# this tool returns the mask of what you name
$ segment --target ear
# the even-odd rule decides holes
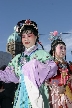
[[[53,50],[53,55],[54,57],[55,53]]]
[[[35,36],[35,42],[37,40],[37,36]]]

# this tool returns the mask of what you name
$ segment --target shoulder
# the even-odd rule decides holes
[[[44,50],[37,50],[36,53],[41,56],[43,57],[43,56],[47,58],[52,56],[47,52]]]
[[[32,59],[34,57],[39,60],[41,59],[43,61],[51,59],[53,59],[51,55],[47,52],[44,50],[40,50],[40,49],[36,51],[34,52],[36,53],[32,54]]]

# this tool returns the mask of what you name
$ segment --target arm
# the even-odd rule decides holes
[[[0,70],[0,81],[2,81],[6,83],[15,82],[13,83],[18,83],[19,81],[14,72],[14,71],[13,67],[10,67],[8,65],[4,71]]]
[[[56,63],[52,60],[47,60],[46,63],[42,63],[39,61],[35,59],[32,60],[24,65],[22,68],[24,75],[25,76],[26,76],[37,86],[38,84],[39,88],[44,81],[45,80],[49,79],[50,78],[56,74],[57,70],[58,67],[57,67]],[[36,83],[37,83],[37,84],[36,85]]]
[[[9,67],[8,65],[4,71],[0,70],[0,81],[2,81],[6,83],[15,82],[13,83],[18,83],[19,81],[16,75],[15,74],[15,68],[13,64],[14,64],[14,59],[9,63]]]

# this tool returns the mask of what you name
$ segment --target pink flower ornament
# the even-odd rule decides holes
[[[53,34],[53,36],[57,36],[58,35],[58,31],[54,31]]]

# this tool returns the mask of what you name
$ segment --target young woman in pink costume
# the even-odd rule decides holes
[[[52,32],[51,33],[51,38],[50,38],[52,42],[51,44],[51,48],[50,53],[53,57],[55,62],[57,63],[58,69],[57,73],[54,77],[50,78],[49,82],[50,86],[49,85],[50,91],[50,98],[51,108],[72,108],[72,64],[69,64],[66,60],[66,45],[61,38],[61,34],[60,34],[56,31]]]

